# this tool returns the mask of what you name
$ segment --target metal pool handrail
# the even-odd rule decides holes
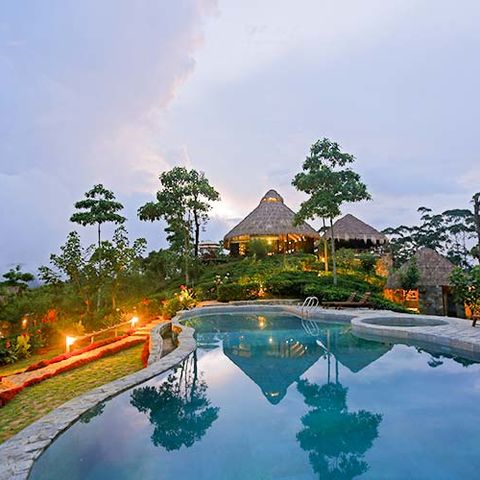
[[[301,314],[302,318],[308,318],[309,315],[311,311],[318,307],[319,303],[319,299],[315,296],[308,296],[304,301],[301,307]]]

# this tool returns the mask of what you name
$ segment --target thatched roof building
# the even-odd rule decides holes
[[[464,309],[462,305],[458,305],[452,293],[450,276],[455,266],[446,258],[430,248],[423,247],[416,252],[414,257],[419,276],[416,289],[408,291],[402,290],[402,274],[406,271],[409,266],[409,262],[406,263],[388,277],[385,292],[385,296],[391,300],[396,301],[400,301],[410,308],[424,314],[458,316],[464,316]]]
[[[314,240],[321,238],[318,232],[305,222],[298,225],[294,225],[295,212],[285,205],[282,197],[274,190],[269,190],[263,197],[257,207],[229,232],[224,236],[224,247],[230,250],[231,254],[245,254],[250,240],[255,239],[265,240],[271,247],[271,251],[277,253],[288,253],[299,251],[313,252]]]
[[[335,222],[333,226],[333,236],[339,248],[348,248],[363,249],[388,242],[387,236],[351,214],[347,214]],[[324,234],[322,238],[331,239],[332,235],[332,230],[330,227]]]
[[[449,260],[432,249],[426,247],[422,247],[415,253],[414,257],[419,275],[418,286],[451,286],[450,275],[455,267]],[[401,289],[401,277],[403,272],[405,272],[409,265],[409,261],[401,266],[398,270],[390,275],[387,280],[386,288],[391,289]]]

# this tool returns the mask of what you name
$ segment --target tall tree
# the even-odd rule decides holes
[[[208,213],[211,208],[211,202],[219,200],[219,194],[209,182],[203,173],[193,169],[189,170],[183,167],[174,167],[171,171],[164,172],[159,176],[162,188],[156,193],[156,201],[148,203],[139,208],[138,215],[141,220],[150,221],[164,219],[167,224],[167,239],[174,250],[179,250],[188,256],[192,243],[194,256],[198,258],[198,249],[201,230],[208,220]]]
[[[295,218],[297,224],[316,217],[329,218],[331,234],[331,244],[333,267],[333,274],[334,284],[337,285],[336,258],[333,223],[333,219],[341,214],[341,205],[346,202],[357,202],[363,200],[367,200],[371,198],[366,186],[361,180],[359,174],[355,172],[348,166],[355,162],[355,156],[341,151],[340,146],[327,138],[314,143],[310,149],[310,155],[306,157],[302,167],[303,171],[295,176],[292,183],[297,189],[309,195],[308,199],[301,204],[300,209]]]
[[[19,292],[23,291],[28,288],[28,283],[34,280],[34,276],[30,273],[26,272],[22,272],[21,266],[16,264],[16,267],[11,269],[7,272],[2,275],[5,280],[3,283],[6,286],[11,287],[15,287]]]
[[[80,224],[84,226],[91,225],[97,225],[98,241],[99,248],[101,244],[101,224],[112,222],[116,224],[123,224],[126,219],[118,213],[123,209],[123,205],[117,201],[113,192],[107,189],[101,184],[96,184],[92,189],[85,193],[85,199],[79,201],[75,203],[75,207],[78,211],[71,216],[70,221]]]
[[[467,245],[475,232],[474,215],[469,209],[455,209],[447,210],[440,214],[434,214],[431,209],[422,206],[417,210],[420,214],[420,224],[412,226],[402,225],[398,227],[385,229],[384,233],[390,236],[389,248],[393,256],[395,266],[397,267],[409,260],[420,247],[427,247],[445,255],[455,264],[465,268],[470,266],[470,253]]]
[[[83,247],[78,233],[76,231],[68,233],[66,244],[60,247],[61,253],[50,255],[50,260],[51,266],[41,266],[39,269],[39,276],[46,284],[59,285],[66,281],[68,288],[72,293],[72,298],[81,300],[86,307],[86,312],[90,314],[92,303],[92,299],[94,292],[98,289],[97,272],[90,260],[94,246]]]
[[[111,305],[112,310],[116,309],[118,292],[122,284],[126,285],[130,276],[141,271],[141,257],[145,250],[147,241],[142,238],[137,239],[131,244],[128,237],[128,233],[124,226],[120,226],[115,231],[113,235],[112,241],[102,241],[101,246],[93,255],[91,261],[100,265],[99,275],[102,279],[102,284],[106,285],[110,293]],[[99,263],[96,257],[101,258]]]

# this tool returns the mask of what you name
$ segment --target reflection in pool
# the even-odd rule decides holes
[[[366,341],[353,337],[348,326],[322,323],[318,330],[304,329],[297,318],[286,316],[250,315],[227,315],[197,318],[188,322],[196,329],[198,349],[179,366],[167,373],[130,390],[91,410],[54,442],[33,466],[31,479],[205,479],[212,480],[269,479],[436,478],[475,478],[480,464],[477,453],[480,433],[476,427],[480,410],[479,364],[405,346]]]

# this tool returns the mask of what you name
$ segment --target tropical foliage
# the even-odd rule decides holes
[[[310,149],[310,154],[303,163],[302,171],[295,176],[292,183],[297,189],[309,195],[308,199],[302,203],[296,217],[296,222],[300,223],[308,219],[319,217],[329,220],[332,233],[332,239],[331,243],[333,264],[333,283],[337,285],[336,258],[333,230],[333,219],[341,214],[341,206],[347,202],[357,202],[363,200],[367,200],[371,198],[366,186],[361,180],[360,175],[349,167],[355,160],[353,155],[343,152],[338,144],[325,138],[314,143]]]
[[[421,216],[419,225],[408,226],[404,225],[385,229],[384,233],[388,235],[390,239],[389,249],[393,256],[395,266],[399,266],[409,260],[420,247],[428,247],[444,255],[457,266],[464,268],[470,267],[473,259],[476,255],[476,249],[471,247],[477,236],[480,244],[480,235],[477,231],[478,214],[468,209],[455,209],[447,210],[442,213],[434,213],[430,208],[421,207],[417,210]]]

